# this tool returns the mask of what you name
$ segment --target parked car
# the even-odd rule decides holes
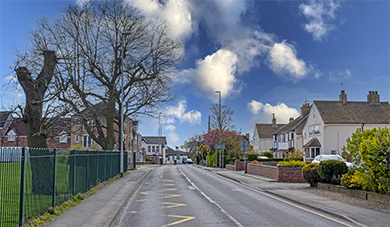
[[[350,162],[348,162],[339,155],[320,155],[316,156],[312,162],[313,163],[320,163],[321,161],[330,160],[335,160],[344,161],[346,164],[348,168],[354,168],[353,164]]]
[[[266,156],[259,156],[256,158],[261,159],[268,159],[268,157]]]
[[[185,164],[194,164],[192,160],[191,159],[187,159],[185,162]]]

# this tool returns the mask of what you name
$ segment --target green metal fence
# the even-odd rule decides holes
[[[74,195],[85,192],[102,182],[107,180],[120,173],[120,151],[65,150],[49,149],[7,148],[0,148],[0,226],[22,226],[25,221],[45,212],[51,208],[69,199]],[[127,167],[127,152],[124,152],[124,166]]]

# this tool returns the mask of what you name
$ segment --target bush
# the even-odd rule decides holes
[[[208,166],[211,167],[215,167],[215,152],[212,150],[210,150],[206,158],[208,162]]]
[[[269,159],[273,158],[273,152],[269,151],[264,151],[266,152],[262,152],[261,155],[264,156],[268,157]]]
[[[302,168],[302,172],[304,179],[305,179],[310,183],[310,187],[316,187],[319,180],[318,170],[319,164],[317,163],[311,163],[306,165]]]
[[[285,165],[287,167],[303,167],[307,164],[306,163],[302,161],[297,161],[293,160],[291,161],[281,161],[277,164],[280,165]]]
[[[260,154],[257,153],[248,153],[247,155],[247,159],[248,161],[252,161],[256,160],[258,155]]]
[[[287,160],[292,160],[303,161],[304,153],[303,151],[295,150],[294,151],[287,155]]]
[[[320,178],[321,182],[328,183],[336,184],[340,184],[341,176],[346,173],[348,172],[348,168],[345,163],[345,162],[337,160],[325,160],[327,161],[322,161],[319,165],[318,170],[318,174]]]
[[[250,163],[252,164],[258,164],[260,163],[256,160],[255,160]]]

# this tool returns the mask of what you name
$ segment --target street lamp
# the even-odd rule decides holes
[[[219,144],[221,144],[221,132],[222,128],[221,123],[221,92],[219,91],[215,91],[215,93],[219,94],[219,113],[218,117],[219,131]],[[220,158],[220,163],[221,161],[221,156]],[[215,156],[217,157],[217,155]],[[217,160],[217,158],[215,159]],[[222,165],[221,166],[222,168]]]
[[[163,112],[159,112],[159,126],[158,131],[159,129],[158,133],[159,135],[158,140],[159,146],[158,144],[158,149],[159,153],[161,153],[162,155],[161,146],[160,140],[161,136],[161,133],[160,135],[161,128],[160,117],[162,113]],[[157,160],[157,157],[156,158]]]
[[[120,175],[123,176],[124,168],[123,161],[124,163],[123,144],[123,107],[124,93],[123,89],[124,85],[124,72],[123,68],[124,56],[124,36],[127,35],[131,34],[131,32],[129,31],[123,31],[121,35],[121,43],[122,47],[121,52],[121,84],[120,111],[120,117],[121,115],[120,124]]]

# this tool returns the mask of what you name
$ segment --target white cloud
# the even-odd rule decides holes
[[[205,96],[212,100],[215,100],[215,91],[221,91],[222,97],[226,97],[229,95],[240,92],[240,89],[237,84],[236,85],[237,80],[235,76],[236,69],[236,65],[238,61],[238,56],[233,52],[225,49],[221,49],[211,55],[206,56],[205,58],[196,62],[197,68],[195,69],[187,70],[182,72],[182,82],[191,83],[196,93],[201,96]]]
[[[261,113],[259,115],[252,119],[252,122],[259,123],[271,123],[272,121],[272,115],[275,114],[275,117],[277,121],[277,124],[284,124],[289,122],[290,116],[294,118],[299,116],[300,115],[298,111],[294,108],[288,107],[286,104],[282,103],[278,103],[277,105],[273,106],[269,103],[263,104],[260,102],[254,100],[253,99],[251,103],[256,102],[258,106],[262,106],[259,111],[256,111],[259,113],[261,109]],[[249,107],[249,102],[248,105]]]
[[[18,82],[17,77],[16,75],[8,75],[10,76],[6,76],[6,78],[5,78],[7,82],[12,83],[17,83]]]
[[[298,80],[303,78],[307,75],[308,71],[305,62],[302,60],[297,58],[296,54],[296,50],[294,46],[288,43],[284,40],[283,42],[279,43],[275,43],[270,51],[268,56],[269,66],[276,74],[281,75],[289,74],[293,80]]]
[[[170,124],[166,125],[165,124],[164,129],[168,131],[173,131],[177,128],[173,125]]]
[[[176,146],[177,142],[179,142],[180,138],[178,136],[175,132],[169,132],[168,135],[169,144],[175,144]]]
[[[329,80],[333,82],[340,81],[341,83],[344,79],[348,79],[352,77],[352,74],[350,70],[345,68],[345,69],[336,70],[329,72]]]
[[[187,122],[193,125],[194,124],[200,124],[201,122],[201,113],[198,111],[191,110],[191,111],[186,112],[186,101],[182,100],[175,106],[171,106],[167,108],[163,111],[165,117],[167,118],[164,118],[164,123],[168,123],[172,124],[176,121],[172,118],[176,118],[180,120],[180,123]]]
[[[258,113],[263,107],[265,105],[260,102],[253,100],[249,103],[248,102],[248,107],[251,113],[257,115],[255,114],[259,114]]]
[[[80,6],[82,6],[90,1],[91,0],[76,0],[76,4]]]
[[[314,39],[320,41],[325,37],[334,29],[334,25],[328,23],[328,21],[335,18],[335,12],[340,6],[339,2],[332,0],[313,0],[308,4],[301,3],[299,7],[302,12],[309,22],[303,26],[306,31],[312,34]]]
[[[183,40],[190,36],[193,31],[193,26],[189,2],[185,0],[167,0],[163,1],[155,0],[128,0],[128,2],[136,7],[142,11],[146,16],[158,18],[165,20],[167,24],[171,31],[171,35],[175,38]]]

